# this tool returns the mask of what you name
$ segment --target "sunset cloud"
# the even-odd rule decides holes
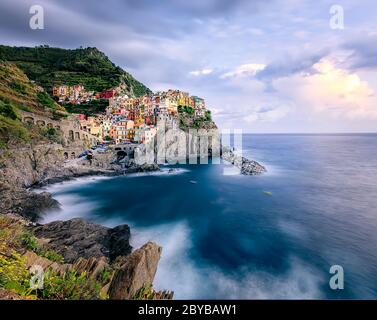
[[[313,70],[317,71],[309,75],[298,75],[291,79],[282,80],[276,85],[280,91],[288,90],[288,88],[294,86],[295,90],[292,94],[292,99],[298,102],[299,105],[305,105],[306,108],[310,108],[316,112],[321,112],[331,117],[352,119],[373,118],[377,118],[377,100],[373,90],[367,81],[361,79],[358,74],[337,67],[329,60],[324,59],[313,65]]]

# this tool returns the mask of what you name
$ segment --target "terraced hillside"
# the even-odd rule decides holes
[[[28,47],[11,47],[2,45],[0,48],[0,60],[10,61],[15,63],[32,80],[43,87],[50,94],[53,86],[62,84],[71,85],[81,84],[85,86],[87,90],[99,92],[105,89],[118,87],[122,88],[123,92],[132,96],[140,96],[150,93],[150,89],[138,81],[130,74],[110,61],[107,56],[96,48],[83,48],[71,50],[70,49],[52,48],[45,46],[41,46],[32,48]]]

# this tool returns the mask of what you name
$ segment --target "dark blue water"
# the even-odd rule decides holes
[[[63,203],[63,211],[49,214],[45,220],[82,216],[107,225],[126,223],[132,226],[132,243],[136,248],[151,239],[164,247],[155,283],[156,288],[174,290],[178,298],[377,298],[377,135],[244,135],[243,140],[244,154],[263,163],[270,173],[256,177],[233,175],[224,175],[224,165],[194,165],[178,166],[181,170],[175,174],[134,175],[93,181],[89,179],[53,186],[50,190]],[[341,265],[344,270],[344,290],[332,290],[329,286],[329,270],[332,265]],[[191,184],[189,180],[195,180],[198,184]]]

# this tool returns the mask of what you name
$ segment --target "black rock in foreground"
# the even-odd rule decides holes
[[[45,245],[51,249],[56,251],[64,257],[65,262],[71,263],[75,261],[80,257],[86,258],[99,257],[104,256],[112,260],[119,256],[126,256],[130,254],[133,248],[129,245],[130,229],[128,225],[121,225],[114,228],[109,228],[88,222],[82,219],[77,218],[67,221],[57,221],[35,227],[33,231],[38,238],[45,239]]]

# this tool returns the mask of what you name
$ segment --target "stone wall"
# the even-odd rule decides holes
[[[47,117],[28,112],[23,111],[19,111],[22,118],[22,122],[37,125],[43,128],[54,128],[60,131],[62,136],[64,145],[68,145],[76,142],[81,141],[85,143],[89,146],[95,145],[99,142],[102,142],[102,139],[95,136],[85,131],[81,130],[79,121],[73,116],[71,116],[66,119],[60,121],[51,119]]]

